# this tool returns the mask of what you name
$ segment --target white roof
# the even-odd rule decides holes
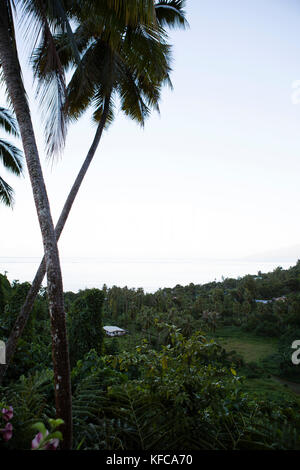
[[[103,329],[108,332],[124,331],[126,330],[120,328],[116,326],[104,326]]]

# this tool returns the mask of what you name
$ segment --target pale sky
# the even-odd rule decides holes
[[[114,123],[105,134],[78,196],[59,244],[61,258],[97,258],[137,260],[212,259],[236,259],[299,244],[300,232],[299,202],[300,198],[300,105],[292,86],[300,77],[300,6],[297,0],[188,0],[186,10],[191,29],[172,31],[169,38],[174,45],[172,78],[174,90],[165,89],[162,98],[160,116],[153,114],[143,130],[119,113]],[[25,66],[24,71],[53,217],[55,221],[89,147],[95,129],[87,115],[70,128],[63,157],[52,165],[46,162],[43,149],[43,131],[38,106],[34,99],[32,80],[29,69]],[[13,267],[5,265],[4,257],[39,257],[42,253],[42,243],[28,177],[19,179],[8,174],[0,166],[0,172],[15,189],[16,204],[13,210],[0,205],[0,271],[9,270],[14,278]],[[155,263],[147,274],[147,279],[156,281],[159,276]],[[88,273],[78,273],[73,288],[80,288]],[[189,274],[187,265],[184,279],[197,283],[195,272]],[[5,104],[2,92],[0,104]]]

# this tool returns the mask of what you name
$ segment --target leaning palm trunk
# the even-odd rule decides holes
[[[17,343],[26,325],[36,297],[38,293],[46,271],[46,267],[45,256],[44,256],[26,298],[25,302],[22,307],[6,344],[6,364],[1,366],[0,367],[0,385],[17,347]],[[107,118],[109,109],[110,99],[110,95],[108,95],[105,101],[103,113],[96,132],[94,139],[84,162],[72,187],[64,206],[55,229],[56,239],[59,240],[61,234],[75,199],[85,175],[94,156],[100,141]]]
[[[46,267],[49,304],[49,311],[51,319],[52,349],[56,408],[57,416],[64,420],[63,433],[63,448],[72,448],[72,415],[69,358],[63,298],[63,289],[58,250],[55,233],[50,211],[49,203],[41,167],[27,99],[21,76],[21,70],[13,37],[12,26],[9,20],[7,2],[0,0],[0,59],[2,70],[9,96],[12,102],[19,126],[36,208],[43,241]]]

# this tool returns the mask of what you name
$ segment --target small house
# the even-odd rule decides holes
[[[106,335],[111,337],[118,336],[122,336],[129,332],[128,331],[123,329],[116,326],[104,326],[103,328],[105,331]]]

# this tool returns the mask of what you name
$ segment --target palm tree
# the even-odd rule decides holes
[[[0,159],[6,169],[13,173],[17,175],[22,175],[22,152],[16,147],[7,141],[1,138],[0,141]],[[19,134],[16,121],[10,111],[0,106],[0,127],[4,129],[7,133],[15,137],[19,137]],[[12,206],[13,202],[13,190],[11,186],[0,176],[0,201],[8,206]]]
[[[49,305],[49,310],[51,321],[52,345],[56,409],[57,415],[64,420],[63,433],[64,437],[63,448],[71,448],[72,442],[72,415],[71,400],[70,371],[63,296],[63,288],[59,257],[55,233],[47,194],[43,176],[28,103],[23,83],[15,38],[13,10],[15,2],[7,0],[0,0],[0,53],[1,73],[18,122],[31,184],[43,242],[46,264]],[[51,43],[48,24],[43,15],[41,23],[49,44]],[[31,6],[42,5],[42,2],[30,2]],[[29,1],[22,3],[28,5]]]
[[[76,15],[77,8],[83,5],[91,10],[91,3],[84,1],[54,0],[50,2],[42,2],[38,0],[0,0],[0,53],[1,73],[4,79],[9,97],[13,105],[19,126],[27,165],[42,236],[44,247],[49,303],[49,310],[51,321],[52,347],[56,409],[57,415],[64,420],[63,433],[63,448],[67,449],[72,447],[72,421],[70,371],[63,296],[63,290],[58,248],[45,185],[42,172],[31,119],[30,112],[23,83],[15,38],[13,9],[17,3],[22,6],[22,14],[34,19],[34,25],[39,27],[34,37],[42,39],[42,48],[46,53],[47,63],[52,76],[42,91],[42,101],[46,101],[48,108],[48,120],[45,130],[47,144],[50,155],[60,149],[64,143],[65,133],[64,108],[62,102],[65,92],[64,73],[53,40],[50,24],[67,31],[75,59],[78,63],[79,56],[73,40],[67,14]],[[125,2],[121,0],[109,0],[96,2],[116,12],[117,16],[124,15],[131,24],[136,24],[138,18],[153,18],[153,2],[149,0],[129,0]],[[104,105],[102,122],[104,122],[105,108],[108,116],[108,107]],[[54,93],[48,90],[55,84]],[[60,118],[54,120],[55,115]]]
[[[113,45],[102,36],[97,37],[97,32],[92,28],[99,27],[99,23],[86,22],[82,21],[74,35],[76,39],[76,47],[83,53],[68,87],[69,116],[77,119],[86,108],[91,104],[95,106],[94,119],[99,122],[94,139],[84,162],[69,194],[55,229],[58,241],[78,191],[99,144],[105,125],[113,120],[113,96],[119,94],[124,112],[142,124],[149,113],[149,106],[158,108],[158,102],[162,83],[169,80],[169,47],[163,39],[165,32],[160,29],[156,31],[138,27],[130,28],[126,22],[126,35],[118,33],[122,40],[117,48],[115,37]],[[30,290],[20,312],[6,345],[6,355],[7,365],[0,367],[0,383],[16,348],[16,344],[26,324],[46,271],[45,257],[41,263],[34,279]],[[172,26],[177,25],[186,26],[186,22],[183,9],[184,1],[170,0],[155,3],[155,8],[159,29],[164,25]],[[65,34],[56,38],[61,61],[66,68],[72,62],[72,51],[66,40]],[[37,73],[43,75],[43,65],[47,61],[40,50],[36,61]],[[82,88],[82,79],[84,83],[86,88]],[[117,19],[113,16],[114,26]],[[86,77],[81,77],[84,70]],[[85,48],[86,44],[90,46]]]

